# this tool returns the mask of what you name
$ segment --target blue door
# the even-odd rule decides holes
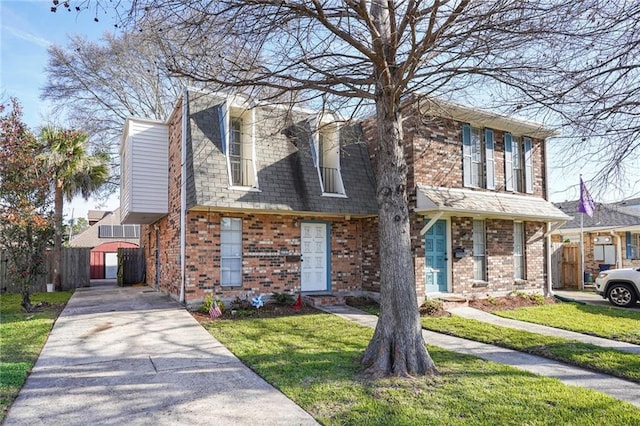
[[[428,231],[425,235],[425,268],[426,292],[447,292],[447,249],[446,224],[446,220],[438,220]]]

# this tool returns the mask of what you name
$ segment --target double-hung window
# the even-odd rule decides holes
[[[509,133],[504,133],[505,153],[505,190],[523,193],[533,193],[533,171],[532,148],[532,142],[531,138],[525,137],[516,137]]]
[[[525,247],[524,224],[523,222],[514,222],[514,235],[513,239],[514,241],[513,254],[514,274],[514,278],[518,280],[523,280],[527,278],[525,272],[526,268],[525,263]]]
[[[462,133],[463,147],[463,176],[464,186],[469,187],[474,187],[491,189],[495,189],[494,137],[493,130],[476,128],[469,125],[463,125]]]
[[[221,218],[220,244],[221,250],[221,286],[238,286],[242,285],[242,219],[238,218]]]
[[[486,267],[486,254],[485,249],[486,245],[485,220],[473,220],[473,276],[474,280],[485,281],[487,280]]]

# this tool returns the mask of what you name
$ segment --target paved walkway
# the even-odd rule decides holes
[[[621,400],[640,406],[640,384],[571,366],[545,358],[491,345],[429,331],[423,329],[423,337],[428,344],[436,346],[456,352],[475,356],[490,361],[505,364],[540,375],[559,379],[565,384],[584,387],[604,393]],[[323,307],[325,311],[356,322],[367,327],[375,328],[377,321],[377,317],[349,306],[329,306]]]
[[[235,356],[215,339],[180,305],[147,287],[112,287],[78,289],[58,319],[31,374],[5,419],[5,425],[139,425],[214,424],[313,425],[318,424],[311,416],[240,362]]]
[[[616,341],[584,334],[516,320],[501,317],[476,309],[468,307],[450,308],[448,311],[453,314],[462,317],[496,325],[516,329],[523,330],[545,335],[554,336],[618,350],[631,353],[640,354],[640,346],[629,343]]]

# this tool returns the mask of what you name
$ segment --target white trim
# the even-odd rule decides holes
[[[428,232],[431,227],[442,217],[443,213],[444,212],[438,212],[420,231],[420,235],[423,236]]]
[[[320,195],[324,197],[337,198],[349,198],[346,194],[338,193],[326,193],[324,192]]]

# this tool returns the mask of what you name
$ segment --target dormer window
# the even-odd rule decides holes
[[[225,107],[225,113],[223,118],[224,124],[223,129],[229,129],[224,134],[227,161],[228,167],[230,186],[239,188],[258,188],[255,160],[254,133],[255,113],[253,109],[250,110],[243,106],[229,106],[229,101]]]
[[[340,156],[339,129],[337,123],[329,123],[323,124],[319,123],[312,135],[312,153],[314,158],[314,162],[318,172],[321,187],[323,195],[331,196],[332,195],[345,196],[345,192],[340,169]]]

